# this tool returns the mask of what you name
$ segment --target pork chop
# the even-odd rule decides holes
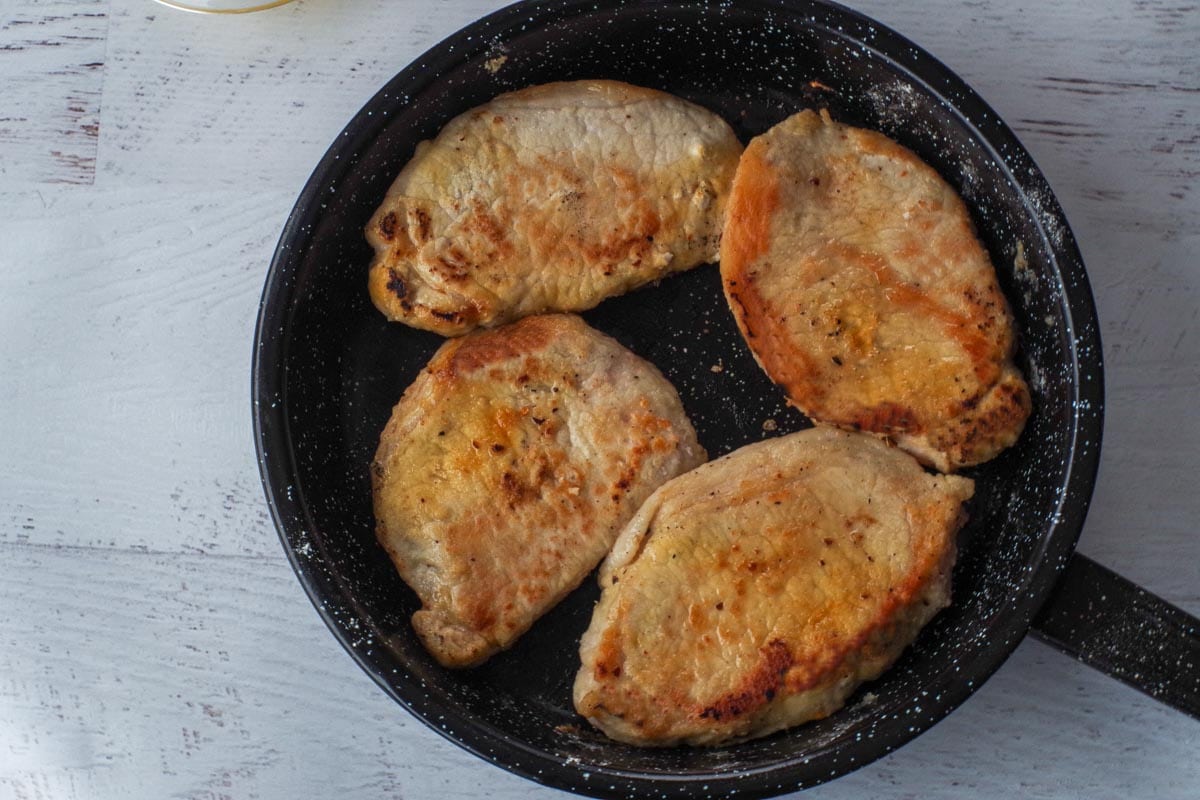
[[[446,335],[458,335],[478,326],[494,326],[535,312],[587,310],[606,298],[716,258],[728,190],[742,147],[729,126],[717,115],[672,95],[613,81],[597,80],[543,84],[503,95],[450,121],[434,140],[420,144],[365,229],[376,254],[369,273],[369,292],[377,308],[390,319]]]
[[[1015,343],[1012,317],[989,257],[976,237],[967,209],[951,187],[916,155],[881,134],[833,122],[827,112],[802,111],[750,142],[735,176],[721,253],[724,292],[750,349],[769,376],[785,389],[792,404],[812,419],[888,437],[922,461],[945,472],[986,461],[1017,441],[1031,408],[1028,387],[1012,360]]]
[[[371,471],[378,539],[423,604],[411,621],[424,646],[446,667],[472,666],[512,644],[533,622],[579,584],[608,551],[618,532],[652,491],[668,479],[703,462],[705,457],[674,389],[653,366],[572,315],[532,316],[514,324],[445,342],[398,403],[382,433]]]
[[[870,436],[829,428],[817,428],[749,445],[666,483],[656,491],[623,530],[600,572],[602,595],[580,646],[582,665],[574,685],[575,709],[610,737],[636,745],[716,745],[756,737],[831,714],[863,682],[878,677],[948,601],[956,533],[965,520],[963,504],[973,493],[971,479],[927,474],[912,457]]]

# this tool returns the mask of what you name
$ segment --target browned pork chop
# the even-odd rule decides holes
[[[969,478],[928,475],[912,457],[869,436],[824,427],[752,444],[672,480],[655,492],[622,532],[601,571],[602,596],[581,645],[582,666],[574,686],[576,710],[612,738],[637,745],[715,745],[759,736],[832,713],[861,684],[884,671],[948,601],[956,534],[964,520],[963,504],[974,492]]]
[[[705,457],[673,387],[651,365],[572,315],[533,316],[512,325],[445,342],[399,402],[382,434],[372,469],[377,535],[403,578],[421,598],[422,608],[413,615],[413,627],[429,651],[445,666],[470,666],[509,646],[541,615],[577,586],[605,555],[619,531],[650,493],[666,480],[701,463]]]
[[[672,95],[613,81],[595,80],[547,84],[505,94],[450,121],[434,140],[422,143],[396,179],[365,231],[376,253],[369,275],[370,296],[387,318],[446,335],[457,335],[479,326],[494,326],[535,312],[588,310],[604,299],[716,258],[729,186],[742,148],[729,126],[717,115]]]
[[[785,389],[792,404],[813,419],[888,437],[923,461],[945,472],[986,461],[1017,440],[1031,408],[1027,385],[1012,361],[1014,338],[1012,317],[987,254],[977,239],[966,208],[952,188],[914,154],[881,134],[836,123],[824,112],[803,111],[749,143],[735,177],[721,252],[721,270],[726,296],[750,348],[768,375]]]

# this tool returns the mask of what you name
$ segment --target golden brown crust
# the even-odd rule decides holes
[[[573,693],[577,710],[614,739],[641,745],[714,745],[762,735],[832,713],[861,682],[878,676],[948,601],[956,533],[964,521],[963,505],[973,492],[973,483],[964,477],[927,475],[913,458],[869,436],[820,428],[751,445],[668,482],[652,495],[623,531],[601,570],[602,597],[581,643],[582,664]]]
[[[1028,388],[1012,362],[1014,343],[1012,318],[987,255],[975,236],[966,207],[949,186],[914,154],[878,133],[834,123],[825,112],[804,111],[750,142],[735,175],[721,255],[721,270],[726,297],[751,350],[768,375],[785,389],[792,404],[816,420],[888,437],[926,463],[945,471],[986,461],[1017,440],[1031,407]]]
[[[481,326],[494,326],[531,313],[586,310],[608,297],[716,258],[728,189],[742,147],[727,124],[714,114],[668,94],[612,81],[577,81],[536,86],[501,96],[450,121],[434,140],[422,143],[395,181],[364,232],[376,252],[367,283],[374,304],[390,319],[450,336]]]
[[[402,397],[383,432],[371,470],[378,538],[424,606],[413,617],[414,628],[430,652],[445,666],[470,666],[507,647],[541,615],[575,587],[606,553],[620,528],[656,486],[705,459],[673,388],[652,366],[571,315],[534,316],[505,327],[446,342]]]

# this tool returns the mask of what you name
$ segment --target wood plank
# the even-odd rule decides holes
[[[371,0],[352,6],[301,1],[264,14],[219,19],[180,14],[135,0],[113,0],[111,19],[85,16],[109,3],[9,0],[0,21],[0,80],[13,102],[0,115],[0,440],[0,725],[0,800],[33,798],[562,797],[464,754],[400,710],[338,649],[284,562],[261,500],[249,423],[250,338],[266,264],[293,198],[331,139],[381,83],[436,41],[501,3],[468,0],[431,6],[411,0]],[[903,32],[963,75],[1018,132],[1048,176],[1079,238],[1100,307],[1109,381],[1103,469],[1080,549],[1194,612],[1200,611],[1200,493],[1193,489],[1200,443],[1194,400],[1200,379],[1199,200],[1200,10],[1185,0],[1051,4],[939,0],[914,5],[865,0],[856,7]],[[1026,642],[972,700],[902,751],[803,797],[1195,797],[1197,724],[1035,642]]]
[[[0,241],[6,242],[0,265],[0,374],[22,378],[0,381],[0,438],[5,456],[0,467],[0,542],[247,554],[277,553],[279,545],[268,521],[254,456],[249,397],[253,331],[266,268],[293,197],[282,192],[178,191],[169,186],[138,189],[42,192],[10,197],[0,224]]]
[[[313,796],[428,797],[433,775],[453,776],[467,756],[393,704],[347,657],[314,614],[284,559],[141,554],[81,548],[0,545],[6,573],[0,592],[0,731],[0,798],[184,797],[189,798],[308,797]],[[526,797],[527,782],[480,764],[437,795],[464,799],[497,789],[496,797]]]
[[[417,0],[371,0],[353,5],[300,2],[251,15],[193,15],[147,5],[144,0],[113,0],[105,97],[105,131],[98,157],[106,180],[286,188],[296,194],[322,154],[361,105],[395,73],[434,43],[498,5],[478,0],[439,4],[436,10]]]
[[[0,545],[6,576],[0,594],[0,729],[13,733],[0,738],[0,797],[61,799],[110,797],[277,798],[321,796],[427,798],[565,798],[467,755],[394,705],[344,654],[309,606],[284,559],[183,554],[144,554],[87,548]],[[1193,721],[1029,641],[972,700],[906,749],[805,797],[898,796],[954,799],[964,797],[1179,797],[1200,783],[1200,762],[1193,758],[1200,732]]]
[[[1193,719],[1172,711],[1037,642],[1027,639],[999,671],[966,703],[945,720],[901,750],[860,771],[803,795],[814,800],[834,800],[869,797],[920,798],[1023,798],[1048,800],[1144,797],[1183,799],[1193,797],[1200,775],[1193,758],[1187,764],[1177,760],[1200,745],[1200,728]]]
[[[1195,253],[1200,252],[1200,235],[1156,239],[1135,233],[1111,230],[1096,238],[1104,244],[1103,254],[1090,263],[1101,318],[1106,364],[1106,423],[1101,469],[1080,550],[1136,582],[1178,603],[1200,599],[1200,538],[1196,535],[1200,498],[1195,490],[1196,459],[1200,449],[1200,427],[1196,415],[1196,398],[1200,392],[1200,336],[1196,336],[1200,306],[1200,270],[1196,269]]]
[[[365,77],[330,70],[338,54],[327,44],[323,54],[302,50],[294,62],[255,75],[237,88],[241,114],[251,115],[256,97],[264,119],[281,112],[265,102],[267,92],[299,80],[316,99],[306,106],[327,132],[308,141],[307,163],[281,165],[273,180],[294,186],[271,196],[276,212],[243,229],[244,199],[238,191],[189,205],[174,187],[147,193],[148,202],[132,203],[127,192],[47,208],[31,195],[25,211],[0,224],[15,256],[47,264],[25,296],[32,325],[17,326],[6,340],[15,351],[9,362],[35,377],[19,388],[24,419],[45,417],[44,427],[19,426],[26,460],[40,462],[31,474],[21,467],[24,489],[0,507],[15,524],[8,535],[42,542],[224,551],[230,542],[215,532],[222,524],[250,532],[261,523],[257,485],[246,460],[247,418],[238,396],[248,379],[248,342],[263,270],[287,206],[331,134],[352,114],[355,90],[368,94],[390,69],[380,57]],[[1160,386],[1166,419],[1188,419],[1200,344],[1189,332],[1200,287],[1191,259],[1199,217],[1193,195],[1186,193],[1179,212],[1140,213],[1146,224],[1129,225],[1129,207],[1156,209],[1194,157],[1186,146],[1160,155],[1158,171],[1137,167],[1158,109],[1194,106],[1200,95],[1187,92],[1188,68],[1134,17],[1103,16],[1068,56],[1049,46],[1049,38],[1069,24],[1063,9],[1046,7],[997,21],[973,12],[917,36],[910,28],[930,23],[914,12],[892,22],[968,75],[996,106],[1016,105],[1009,118],[1049,119],[1098,133],[1082,140],[1096,166],[1084,171],[1065,158],[1082,146],[1060,136],[1025,133],[1067,207],[1076,207],[1075,226],[1097,288],[1109,372],[1108,447],[1094,514],[1082,544],[1084,550],[1170,597],[1192,597],[1200,575],[1200,555],[1190,520],[1200,511],[1195,495],[1178,487],[1181,460],[1196,449],[1197,426],[1154,425],[1144,381]],[[114,113],[130,117],[105,135],[145,155],[119,132],[133,124],[139,137],[159,136],[153,116],[160,113],[182,136],[192,92],[167,92],[173,80],[199,81],[256,41],[251,27],[222,28],[215,54],[185,60],[206,25],[234,23],[161,11],[139,16],[127,5],[116,12],[112,89]],[[123,446],[134,422],[168,442],[166,468],[136,486],[112,473],[99,487],[112,504],[100,508],[95,491],[68,483],[65,503],[52,490],[74,442],[90,439],[105,443],[120,467],[162,462],[164,453]],[[184,182],[261,172],[265,141],[247,145],[246,131],[213,128],[188,134],[227,151],[223,167],[130,160]],[[978,65],[1010,62],[989,49],[966,59],[966,37],[974,30],[994,49],[1032,38],[1051,63],[1014,63],[1001,80]],[[1148,37],[1148,48],[1163,55],[1169,68],[1155,73],[1147,56],[1122,73],[1099,54],[1127,29],[1126,49]],[[1096,75],[1103,102],[1062,100],[1060,84],[1070,86],[1090,53],[1105,70]],[[320,41],[316,28],[335,23],[318,10],[314,19],[289,8],[254,17],[266,33],[285,23]],[[413,50],[482,9],[469,8],[409,32]],[[199,486],[184,465],[196,456],[202,464],[242,465],[236,476]],[[77,324],[126,336],[116,349],[102,338],[63,338]],[[1149,115],[1123,111],[1136,93],[1164,98]],[[37,362],[39,341],[56,342],[64,353],[57,366]],[[232,546],[257,553],[275,545],[255,531]],[[127,50],[129,43],[163,42],[176,56]],[[200,499],[237,509],[231,517],[199,509]],[[340,21],[372,41],[367,17]],[[112,406],[105,421],[87,397],[98,393]],[[217,269],[191,269],[211,245]],[[187,397],[193,404],[187,413],[164,414],[162,409]],[[105,180],[138,184],[138,174],[116,170]],[[141,515],[156,523],[151,534],[130,522]],[[1111,185],[1102,191],[1094,186],[1101,163]],[[1162,35],[1168,43],[1194,34],[1194,29]],[[230,443],[214,463],[211,441]],[[1157,481],[1166,481],[1172,492],[1147,491]],[[304,143],[306,134],[300,125],[287,135]],[[82,277],[75,266],[81,257],[91,266]],[[904,9],[870,9],[884,18]],[[1165,384],[1155,375],[1161,369],[1176,382]],[[129,94],[128,80],[137,75],[141,83]],[[72,220],[70,231],[48,219]],[[107,512],[121,524],[100,524]],[[145,80],[157,71],[166,82]],[[388,51],[394,63],[407,54]]]
[[[25,183],[90,184],[94,180],[108,17],[108,0],[8,0],[0,17],[0,91],[4,99],[0,114],[0,183],[9,188]]]

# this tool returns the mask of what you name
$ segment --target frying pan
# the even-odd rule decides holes
[[[552,786],[600,797],[768,796],[830,780],[901,746],[959,705],[999,666],[1028,631],[1192,715],[1200,715],[1200,659],[1195,620],[1073,551],[1090,498],[1099,456],[1103,401],[1101,347],[1090,287],[1069,227],[1047,183],[1013,133],[975,93],[929,54],[885,27],[842,7],[813,0],[741,0],[716,3],[541,0],[504,8],[443,41],[393,78],[351,121],[316,168],[288,219],[266,280],[256,334],[253,373],[253,412],[260,467],[270,509],[297,575],[332,632],[386,693],[447,738],[506,769]],[[385,321],[367,300],[366,269],[372,255],[361,229],[418,142],[431,137],[452,117],[506,90],[556,80],[603,77],[671,91],[718,112],[747,140],[800,108],[825,107],[841,121],[882,131],[915,151],[963,195],[1013,308],[1020,335],[1019,363],[1032,384],[1033,414],[1018,445],[968,473],[978,484],[953,577],[954,604],[930,624],[894,667],[828,718],[759,740],[718,749],[638,749],[609,741],[574,713],[570,699],[578,642],[599,592],[591,578],[511,648],[473,671],[442,670],[419,646],[408,620],[419,604],[374,540],[368,465],[391,408],[442,339]],[[808,426],[754,364],[725,307],[715,266],[709,265],[602,304],[584,318],[658,366],[675,385],[709,455]]]

